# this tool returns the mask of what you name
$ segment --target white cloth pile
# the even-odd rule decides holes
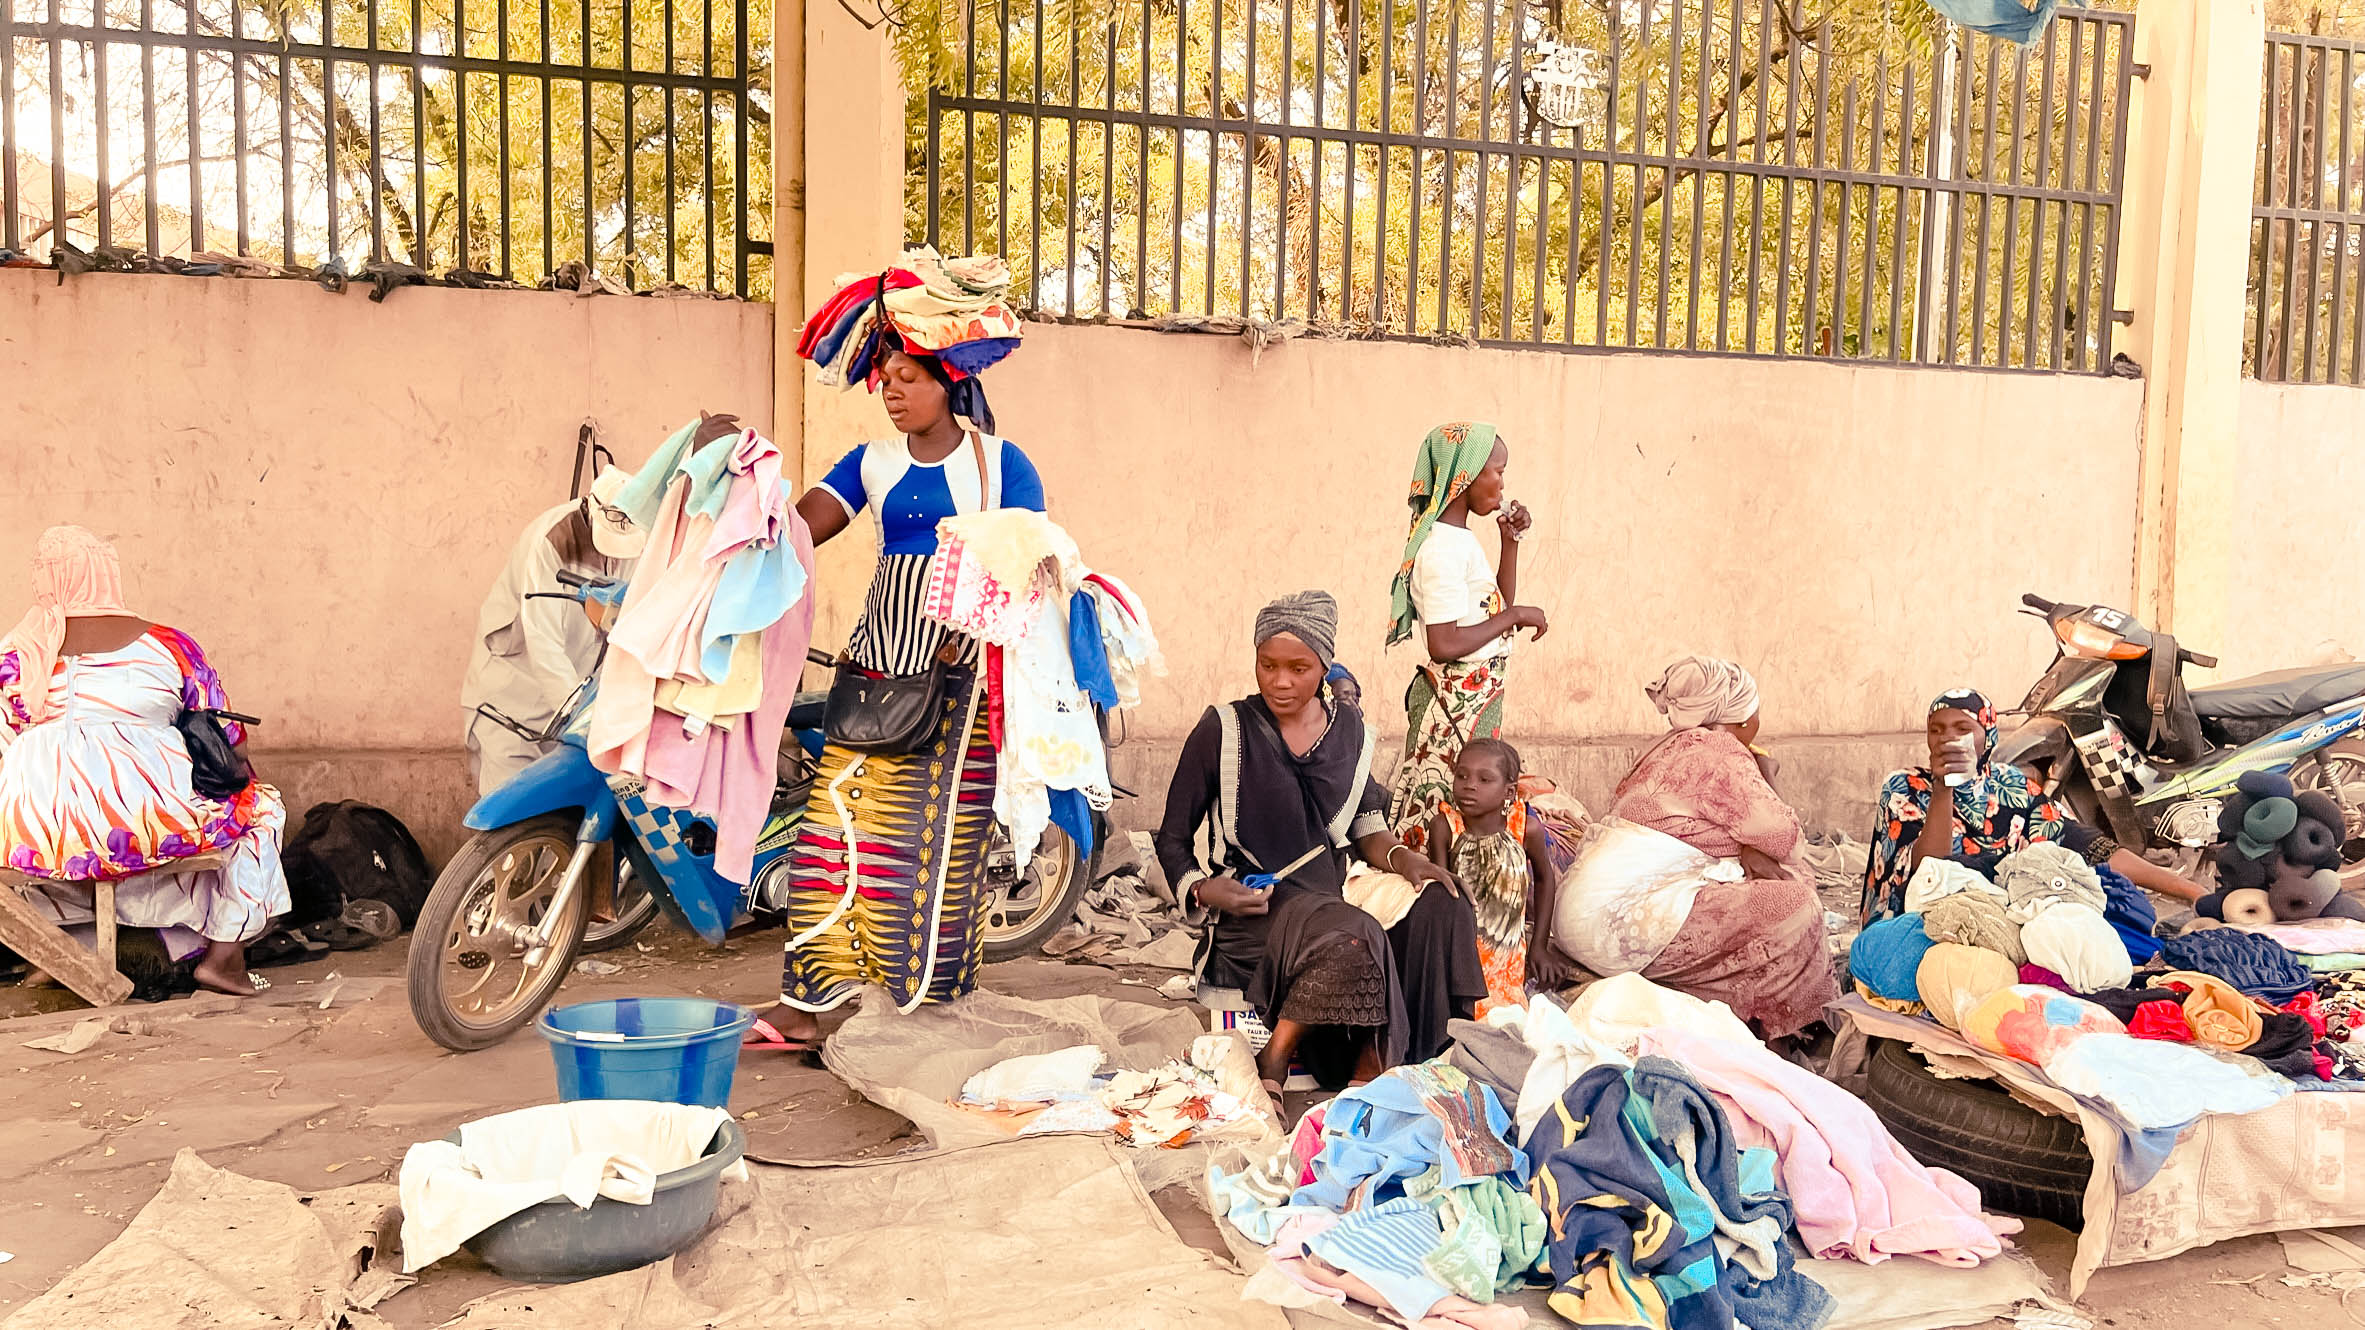
[[[1078,1132],[1109,1134],[1136,1148],[1175,1147],[1196,1140],[1254,1140],[1271,1134],[1274,1126],[1247,1047],[1235,1034],[1216,1034],[1195,1039],[1188,1058],[1176,1058],[1156,1067],[1100,1074],[1107,1055],[1091,1044],[1003,1060],[969,1078],[958,1102],[967,1107],[1004,1112],[1035,1112],[1017,1131],[1021,1135]]]

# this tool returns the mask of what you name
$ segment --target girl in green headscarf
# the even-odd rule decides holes
[[[1425,842],[1428,825],[1450,798],[1453,765],[1465,743],[1500,732],[1508,653],[1518,630],[1529,629],[1540,639],[1548,627],[1544,611],[1510,604],[1516,588],[1518,546],[1533,521],[1524,506],[1504,499],[1508,451],[1493,425],[1459,422],[1431,430],[1416,461],[1410,492],[1411,528],[1392,590],[1391,646],[1422,630],[1429,659],[1417,669],[1406,696],[1408,727],[1405,752],[1393,793],[1391,821],[1401,837],[1416,847]],[[1495,514],[1501,539],[1498,572],[1468,528],[1468,518]]]

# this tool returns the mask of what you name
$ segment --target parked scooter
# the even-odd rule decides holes
[[[709,820],[647,802],[642,781],[602,774],[568,732],[591,694],[586,678],[546,729],[532,732],[491,711],[488,718],[555,749],[475,804],[463,821],[475,834],[438,876],[413,933],[407,967],[410,1006],[420,1030],[445,1047],[466,1052],[496,1043],[537,1016],[555,995],[580,953],[621,946],[661,913],[711,944],[720,944],[732,928],[777,921],[785,902],[789,851],[797,841],[823,744],[824,692],[800,692],[790,709],[774,795],[745,888],[712,869],[715,829]],[[983,948],[989,962],[1029,954],[1073,915],[1092,876],[1072,840],[1053,826],[1023,872],[998,825],[988,846]],[[533,593],[611,607],[621,593],[620,583],[587,582],[561,572],[565,592]],[[1095,838],[1105,844],[1110,823],[1096,815]],[[811,663],[834,664],[825,653],[808,652]]]
[[[2180,679],[2184,664],[2214,667],[2215,659],[2182,648],[2118,609],[2057,603],[2029,594],[2022,603],[2045,620],[2056,638],[2057,658],[2021,704],[2027,719],[2004,738],[1994,758],[2029,770],[2078,817],[2138,851],[2165,855],[2188,878],[2203,870],[2201,850],[2215,841],[2221,803],[2243,773],[2256,770],[2286,773],[2299,787],[2323,790],[2341,805],[2346,823],[2342,875],[2348,887],[2365,882],[2365,735],[2365,664],[2278,671],[2188,692]]]

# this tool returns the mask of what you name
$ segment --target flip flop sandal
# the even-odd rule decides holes
[[[743,1039],[741,1047],[745,1051],[763,1051],[767,1052],[817,1054],[822,1048],[823,1040],[790,1040],[767,1020],[757,1019],[751,1026],[749,1038]]]

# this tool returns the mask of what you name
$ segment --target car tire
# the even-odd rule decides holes
[[[2075,1232],[2083,1226],[2083,1198],[2094,1167],[2081,1124],[2032,1109],[1989,1080],[1940,1079],[1904,1041],[1876,1040],[1871,1054],[1867,1102],[1902,1147],[1925,1166],[1943,1168],[1977,1185],[1987,1208],[2051,1222]]]

